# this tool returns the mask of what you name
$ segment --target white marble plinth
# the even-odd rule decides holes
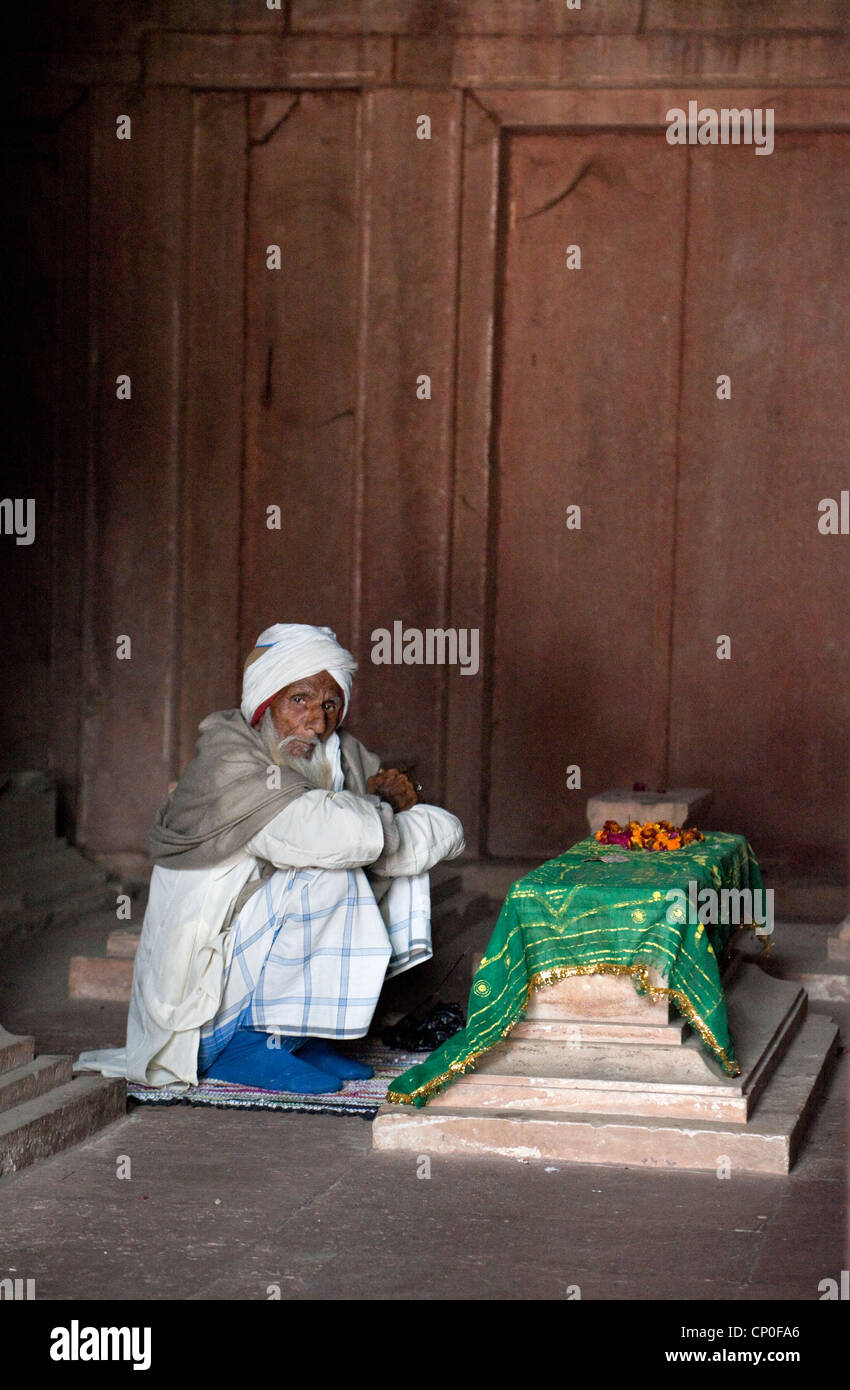
[[[624,826],[630,820],[641,822],[665,820],[680,827],[692,825],[707,812],[713,800],[713,790],[706,788],[675,788],[666,790],[663,794],[655,791],[635,792],[622,789],[609,789],[589,798],[587,805],[587,817],[591,833],[595,834],[607,820],[613,820]]]

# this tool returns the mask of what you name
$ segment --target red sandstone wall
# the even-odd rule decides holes
[[[97,853],[139,849],[164,788],[190,754],[198,718],[237,699],[239,663],[261,626],[282,619],[330,623],[363,663],[351,725],[373,746],[420,757],[420,779],[464,818],[474,852],[547,857],[582,832],[585,795],[613,781],[707,782],[718,789],[714,824],[748,833],[759,852],[846,874],[848,807],[847,537],[817,533],[817,501],[850,485],[843,457],[848,319],[846,253],[850,18],[843,3],[586,3],[578,13],[559,3],[293,0],[282,9],[209,3],[40,8],[26,39],[6,145],[18,294],[6,380],[14,470],[3,494],[37,499],[37,543],[21,548],[4,535],[3,716],[9,766],[54,765],[78,841]],[[777,149],[673,149],[664,142],[664,112],[694,95],[707,104],[774,105]],[[373,666],[369,633],[393,625],[480,629],[483,668],[474,678],[441,666]],[[563,269],[565,244],[582,243],[584,267],[571,281]],[[582,532],[566,532],[564,510],[582,504]],[[733,399],[718,403],[712,383],[728,370]],[[566,791],[566,764],[582,766],[582,789]],[[115,117],[132,116],[132,141],[115,139]],[[132,376],[132,400],[115,399],[117,374]],[[732,635],[732,661],[716,660],[716,637]],[[266,269],[267,245],[282,246],[282,270]],[[117,636],[131,636],[132,660],[116,659]],[[267,507],[282,507],[283,529],[267,528]],[[431,117],[431,140],[415,138],[421,113]],[[421,373],[431,377],[431,400],[415,395]]]

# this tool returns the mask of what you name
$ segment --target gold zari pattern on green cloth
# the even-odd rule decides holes
[[[509,891],[470,991],[467,1025],[418,1064],[395,1079],[386,1099],[420,1106],[467,1070],[490,1048],[507,1036],[523,1015],[532,990],[570,976],[600,974],[629,975],[638,993],[669,998],[729,1076],[740,1074],[728,1025],[717,960],[737,925],[703,925],[693,913],[665,895],[674,888],[687,896],[691,882],[702,888],[751,890],[758,903],[763,884],[759,867],[745,837],[716,832],[677,851],[626,851],[612,861],[612,847],[587,838],[515,883]]]

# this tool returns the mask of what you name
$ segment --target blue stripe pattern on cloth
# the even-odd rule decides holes
[[[363,870],[280,869],[250,898],[231,927],[223,993],[217,1013],[201,1030],[198,1060],[198,1073],[205,1072],[241,1026],[280,1034],[283,1047],[309,1036],[343,1039],[366,1036],[384,979],[431,957],[429,875],[395,879],[379,905]]]

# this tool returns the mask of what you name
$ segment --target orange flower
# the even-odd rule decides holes
[[[634,821],[629,821],[626,827],[626,833],[628,833],[630,838],[630,848],[642,848],[641,829],[640,824]]]
[[[598,842],[610,844],[619,844],[632,850],[675,851],[690,843],[704,839],[702,834],[696,827],[686,831],[665,820],[641,823],[631,820],[624,829],[615,821],[606,821],[602,829],[595,833],[595,838]]]

